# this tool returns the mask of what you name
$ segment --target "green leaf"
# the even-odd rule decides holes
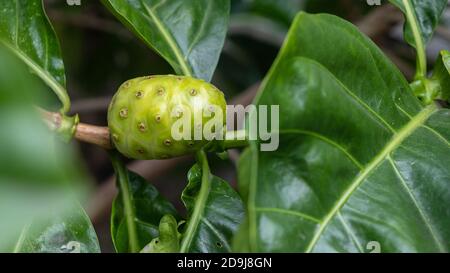
[[[37,75],[53,90],[60,100],[62,104],[62,111],[67,112],[70,107],[70,101],[65,86],[65,71],[58,40],[44,10],[42,0],[16,0],[14,1],[1,1],[0,6],[0,41],[5,45],[20,59],[28,66],[31,71]]]
[[[439,91],[438,98],[450,102],[450,52],[446,50],[442,50],[435,64],[433,73],[432,80],[439,82]]]
[[[447,5],[448,1],[446,0],[390,0],[390,2],[400,8],[408,21],[405,25],[405,39],[410,45],[415,47],[417,42],[414,36],[416,31],[419,33],[421,42],[425,44],[429,42],[440,19]]]
[[[405,28],[405,39],[411,46],[415,47],[418,53],[418,71],[420,76],[426,76],[426,62],[425,49],[426,45],[431,38],[435,29],[448,2],[448,0],[390,0],[390,2],[400,8],[405,15],[406,19]]]
[[[76,203],[74,207],[63,212],[64,214],[59,213],[54,215],[50,215],[45,219],[34,219],[32,223],[25,225],[22,229],[18,240],[14,247],[14,252],[38,253],[99,253],[100,249],[95,232],[84,210]]]
[[[79,244],[81,252],[99,252],[99,247],[93,227],[74,197],[82,197],[87,178],[77,159],[73,150],[57,141],[54,135],[45,126],[31,104],[36,94],[42,94],[33,78],[29,74],[24,66],[19,64],[0,43],[0,187],[0,252],[60,252],[62,246],[72,243]]]
[[[450,169],[447,164],[450,160],[450,112],[433,105],[423,108],[413,95],[406,81],[398,70],[369,39],[359,32],[352,24],[333,16],[300,13],[295,20],[277,60],[265,80],[255,103],[259,105],[280,104],[280,146],[275,152],[259,152],[258,142],[253,141],[239,164],[239,185],[246,197],[247,217],[237,236],[241,241],[234,246],[239,251],[286,252],[365,252],[370,245],[379,244],[382,252],[448,252],[450,248],[450,211],[447,206],[450,202]]]
[[[153,239],[140,253],[175,253],[179,252],[180,246],[180,238],[181,234],[178,231],[178,224],[175,218],[171,215],[165,215],[161,220],[159,226],[159,237]]]
[[[103,0],[102,2],[114,13],[116,17],[131,29],[136,35],[168,61],[177,74],[195,77],[210,81],[218,61],[225,37],[227,29],[230,5],[229,0],[189,0],[177,1],[155,0]]]
[[[199,161],[202,166],[194,165],[189,172],[188,177],[189,182],[182,194],[182,199],[188,211],[188,217],[185,230],[182,236],[181,249],[182,253],[189,252],[204,253],[231,252],[231,239],[242,219],[244,215],[244,210],[242,201],[238,194],[233,190],[227,182],[215,176],[211,175],[205,153],[201,152]]]
[[[178,215],[172,204],[163,198],[153,186],[142,177],[126,169],[120,158],[116,155],[111,155],[112,160],[117,176],[117,181],[119,193],[113,203],[111,218],[111,230],[112,238],[116,251],[120,253],[134,252],[138,252],[154,239],[159,236],[158,225],[162,217],[167,214]]]

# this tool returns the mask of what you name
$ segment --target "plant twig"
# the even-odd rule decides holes
[[[108,127],[98,126],[83,123],[79,123],[76,127],[74,136],[77,140],[99,146],[105,149],[112,149],[110,138],[110,133]],[[61,127],[62,118],[61,114],[56,112],[51,112],[38,108],[38,110],[43,118],[45,123],[48,125],[51,130],[57,130]]]
[[[81,123],[79,123],[76,129],[75,134],[75,138],[80,141],[96,145],[101,147],[105,149],[112,149],[110,138],[110,132],[108,127],[97,126]]]

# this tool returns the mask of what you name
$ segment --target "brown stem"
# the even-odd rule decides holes
[[[95,126],[90,124],[78,123],[75,133],[75,139],[88,143],[97,145],[105,149],[112,149],[110,138],[110,132],[108,127]]]
[[[99,146],[105,149],[112,149],[112,144],[111,146],[109,127],[97,126],[83,123],[79,123],[76,128],[74,136],[77,140]],[[51,130],[58,130],[61,125],[62,118],[61,113],[51,112],[38,108],[38,110],[42,116],[45,122]]]

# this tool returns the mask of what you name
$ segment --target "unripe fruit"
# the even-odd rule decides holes
[[[194,153],[209,142],[204,137],[200,140],[194,138],[212,118],[220,117],[220,125],[216,134],[222,134],[225,127],[226,112],[226,102],[223,93],[212,85],[201,80],[183,76],[163,75],[141,77],[129,80],[122,84],[112,100],[108,110],[108,124],[111,134],[111,139],[115,147],[123,154],[128,157],[138,159],[164,159]],[[181,128],[191,137],[182,139],[172,135],[172,127],[174,123],[187,120],[189,126]],[[217,115],[220,110],[221,115]]]

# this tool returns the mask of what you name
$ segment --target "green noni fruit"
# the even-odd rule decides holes
[[[114,145],[121,153],[130,158],[141,159],[164,159],[194,153],[214,138],[218,139],[224,133],[226,117],[226,102],[223,93],[212,85],[204,81],[189,77],[169,75],[137,77],[122,84],[112,100],[108,110],[108,124],[111,134],[111,139]],[[208,135],[202,133],[209,131],[213,133]]]

